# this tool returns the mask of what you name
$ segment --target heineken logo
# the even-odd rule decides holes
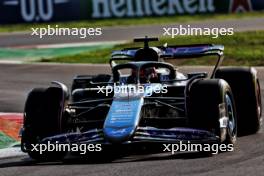
[[[169,15],[184,14],[207,13],[211,13],[215,12],[214,0],[93,0],[92,5],[93,9],[92,18],[101,18],[124,17],[131,17],[152,16],[160,16]]]

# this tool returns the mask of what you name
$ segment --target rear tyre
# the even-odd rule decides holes
[[[43,138],[55,135],[60,133],[62,129],[61,124],[61,111],[63,106],[62,97],[62,93],[60,88],[52,87],[47,89],[41,88],[33,89],[29,94],[25,105],[24,124],[24,131],[22,135],[22,147],[27,150],[30,157],[36,160],[47,161],[60,159],[64,158],[65,152],[45,152],[42,154],[36,151],[32,151],[32,144],[38,144]]]
[[[219,136],[219,143],[234,144],[236,143],[237,131],[237,125],[236,112],[232,92],[227,82],[223,80],[219,79],[211,79],[209,80],[200,80],[196,82],[192,85],[190,90],[187,110],[188,112],[189,122],[190,126],[194,128],[203,129],[211,132]],[[227,117],[225,120],[220,123],[220,117]],[[226,111],[219,112],[224,109]]]
[[[253,134],[258,132],[261,126],[262,120],[261,116],[262,112],[261,95],[261,91],[259,81],[257,77],[257,71],[253,68],[222,68],[217,71],[215,76],[222,79],[226,80],[231,87],[234,97],[236,103],[236,107],[238,119],[238,135],[246,135]]]

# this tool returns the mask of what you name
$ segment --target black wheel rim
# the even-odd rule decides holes
[[[261,94],[260,85],[258,80],[257,83],[257,107],[258,117],[261,118],[262,111],[262,107]]]
[[[225,98],[226,100],[227,115],[229,120],[228,121],[228,131],[232,137],[235,137],[237,133],[236,126],[237,126],[236,119],[235,115],[233,102],[229,94],[226,94]]]

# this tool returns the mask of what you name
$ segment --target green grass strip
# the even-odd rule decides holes
[[[248,65],[257,66],[264,66],[264,31],[254,31],[252,32],[238,32],[231,36],[220,36],[216,39],[214,39],[210,36],[179,36],[173,39],[171,38],[163,38],[158,42],[150,44],[153,45],[161,45],[165,43],[172,45],[193,44],[206,43],[221,44],[225,46],[225,56],[224,65],[239,65],[250,66]],[[90,52],[88,51],[73,55],[69,56],[63,56],[46,59],[40,60],[46,62],[71,63],[108,63],[112,50],[116,50],[128,47],[134,47],[138,46],[142,47],[142,44],[127,43],[127,44],[116,45],[112,48],[100,49]],[[209,58],[201,58],[194,60],[187,60],[183,62],[179,63],[179,65],[214,65],[216,61]]]
[[[61,57],[65,57],[73,55],[84,52],[89,52],[100,49],[105,49],[113,47],[113,44],[106,44],[102,45],[90,46],[77,47],[73,47],[55,48],[50,48],[30,49],[25,49],[5,48],[0,48],[0,61],[1,59],[8,60],[21,60],[23,61],[39,59],[44,58]]]

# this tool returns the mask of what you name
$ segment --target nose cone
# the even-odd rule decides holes
[[[104,130],[104,134],[108,141],[109,140],[110,142],[117,143],[123,142],[129,140],[129,138],[133,135],[134,131],[134,127],[120,128],[110,127],[106,127]]]
[[[143,98],[130,98],[128,99],[115,99],[112,103],[111,107],[106,118],[103,131],[106,139],[107,140],[114,143],[120,143],[130,139],[130,138],[135,132],[140,120],[140,113],[143,102]]]

